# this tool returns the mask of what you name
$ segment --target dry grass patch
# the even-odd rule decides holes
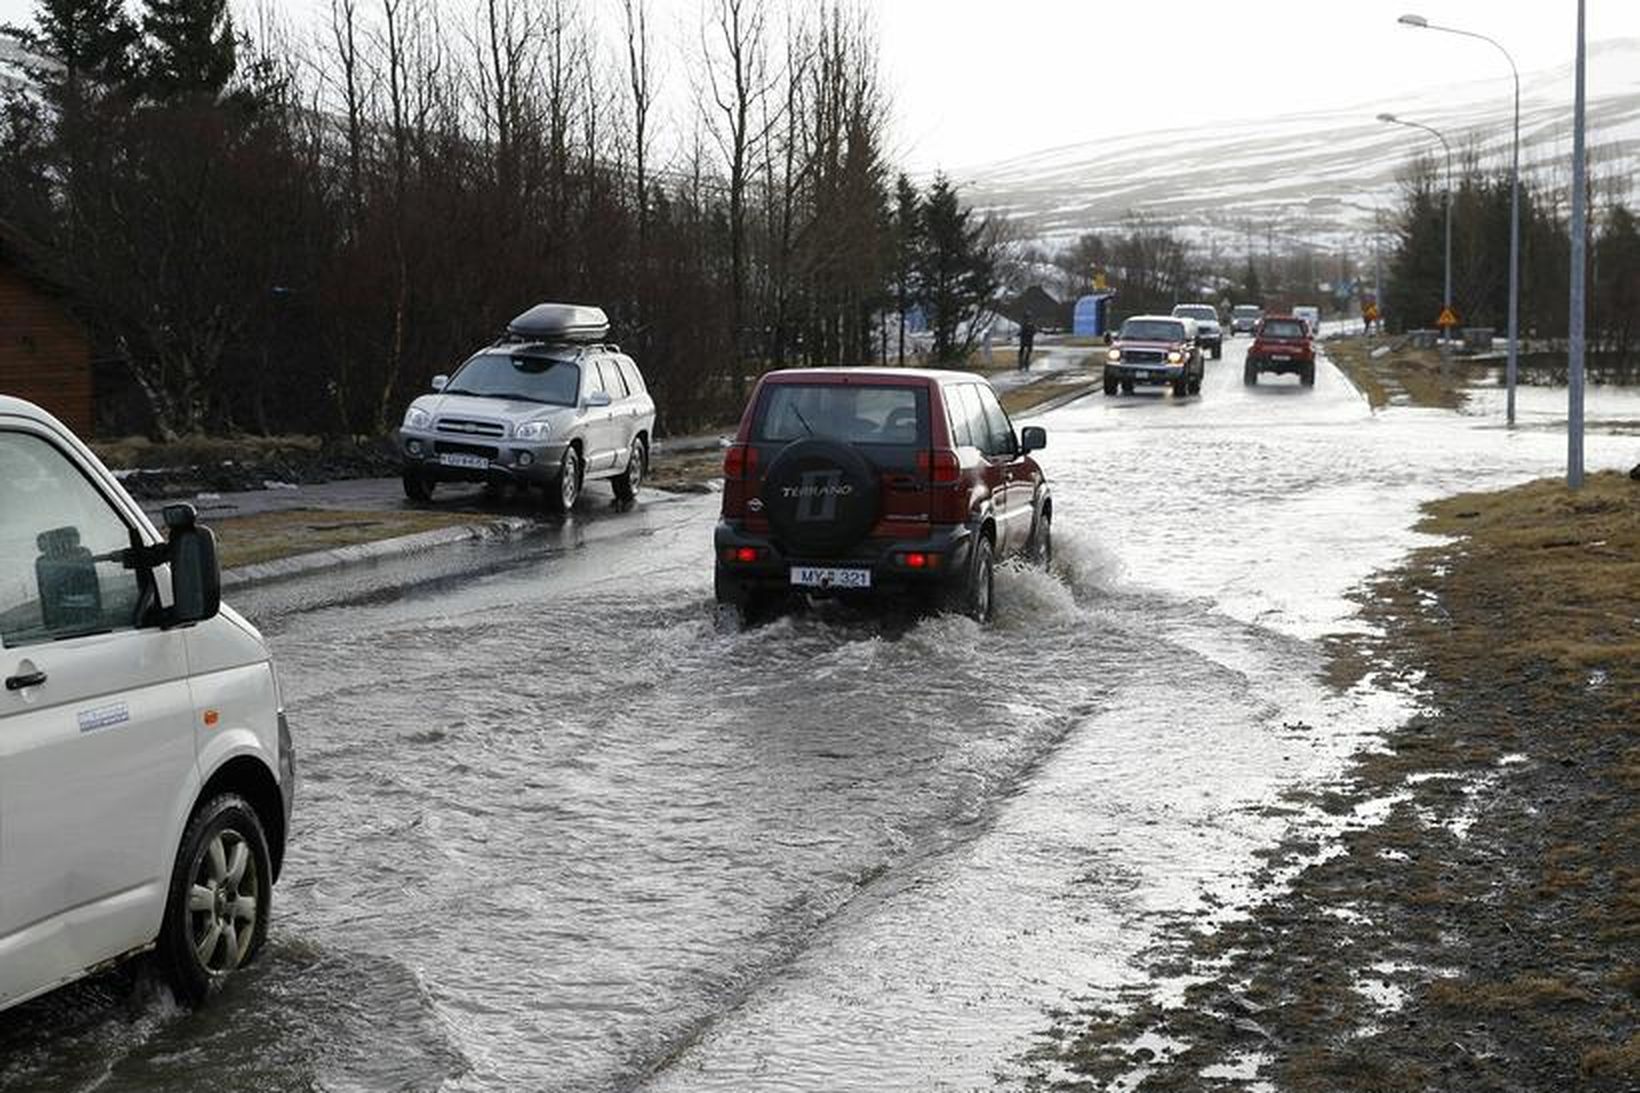
[[[221,562],[226,569],[272,561],[302,554],[388,539],[449,527],[467,525],[483,518],[472,514],[415,510],[375,511],[298,509],[213,520],[210,525],[217,535]]]

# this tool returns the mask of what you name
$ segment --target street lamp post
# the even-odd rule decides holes
[[[1577,16],[1573,152],[1569,339],[1568,354],[1568,449],[1567,482],[1571,489],[1581,488],[1584,480],[1584,415],[1586,284],[1586,226],[1587,208],[1585,122],[1586,88],[1585,0],[1578,0]]]
[[[1432,134],[1439,140],[1445,151],[1446,165],[1445,224],[1445,279],[1443,301],[1443,312],[1451,311],[1452,302],[1452,207],[1453,185],[1453,160],[1451,147],[1446,137],[1433,127],[1417,122],[1405,120],[1388,113],[1382,113],[1377,116],[1380,122],[1418,129]]]
[[[1520,238],[1519,186],[1520,178],[1520,82],[1517,65],[1509,51],[1494,39],[1479,33],[1431,23],[1421,15],[1410,14],[1399,17],[1398,23],[1415,28],[1435,30],[1478,39],[1488,43],[1500,51],[1510,66],[1514,82],[1513,145],[1511,176],[1511,219],[1508,324],[1508,355],[1506,373],[1507,397],[1507,423],[1512,427],[1516,419],[1516,389],[1518,370],[1519,256]]]

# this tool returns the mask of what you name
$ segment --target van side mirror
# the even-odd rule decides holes
[[[1045,428],[1038,426],[1026,426],[1021,431],[1020,455],[1044,449],[1047,445],[1047,434]]]
[[[437,374],[431,378],[430,387],[433,392],[442,392],[447,385],[449,378],[447,374]]]
[[[163,508],[163,517],[168,533],[166,553],[172,580],[172,606],[167,613],[167,627],[203,622],[216,616],[220,609],[220,569],[214,532],[198,525],[193,505],[177,504]]]
[[[1110,330],[1106,330],[1103,335],[1104,344],[1109,345],[1113,344],[1114,340],[1114,333]]]

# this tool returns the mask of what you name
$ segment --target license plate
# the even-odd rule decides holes
[[[1288,355],[1273,354],[1271,359],[1276,362],[1289,362],[1292,358]]]
[[[464,453],[441,453],[438,460],[442,465],[454,467],[473,469],[487,469],[490,461],[486,457]]]
[[[822,567],[795,566],[790,569],[790,582],[792,586],[828,589],[866,589],[871,587],[871,571],[867,569],[853,569]]]

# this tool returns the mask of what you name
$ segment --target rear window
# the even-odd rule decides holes
[[[1268,338],[1285,339],[1296,339],[1305,337],[1307,328],[1301,321],[1293,320],[1270,320],[1265,322],[1261,330],[1261,335]]]
[[[1174,308],[1173,315],[1208,321],[1217,321],[1218,316],[1216,310],[1206,305],[1182,305]]]
[[[1184,324],[1180,321],[1129,319],[1123,325],[1120,336],[1125,339],[1138,340],[1173,341],[1183,340],[1185,336]]]
[[[765,387],[752,439],[759,442],[784,443],[813,436],[857,444],[927,446],[929,441],[927,388],[906,386],[774,383]]]
[[[1240,305],[1233,308],[1233,315],[1240,317],[1256,317],[1261,313],[1261,309],[1256,306],[1248,305]]]

